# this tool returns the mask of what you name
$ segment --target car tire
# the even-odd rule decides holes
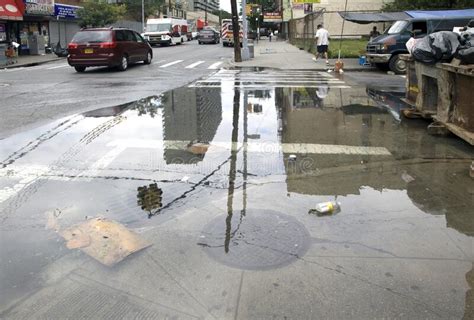
[[[151,64],[152,58],[152,53],[153,52],[149,51],[147,53],[146,59],[142,62],[145,62],[143,63],[147,65]]]
[[[123,55],[122,57],[119,65],[118,68],[119,71],[125,71],[127,70],[129,61],[128,62],[128,57],[127,55]]]
[[[86,69],[86,67],[80,66],[76,66],[74,67],[76,71],[76,72],[81,73],[85,71]]]
[[[406,62],[400,59],[399,55],[395,55],[390,59],[389,63],[389,67],[391,71],[392,71],[396,74],[404,74],[406,73],[406,69],[407,67]]]

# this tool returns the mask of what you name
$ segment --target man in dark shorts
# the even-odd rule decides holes
[[[323,27],[320,23],[317,27],[317,31],[315,36],[316,40],[317,53],[315,58],[314,60],[318,59],[320,56],[325,58],[326,60],[326,64],[329,64],[328,57],[328,53],[329,38],[329,34],[327,30],[323,28]]]

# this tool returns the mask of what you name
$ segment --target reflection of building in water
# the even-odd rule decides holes
[[[328,95],[329,90],[328,86],[324,84],[317,88],[303,88],[305,87],[297,88],[287,88],[290,94],[291,104],[292,108],[299,108],[297,109],[306,108],[320,108],[323,106],[323,102],[324,98]]]
[[[163,98],[163,104],[164,112],[163,119],[164,157],[167,164],[174,163],[194,163],[200,161],[204,158],[205,152],[201,154],[192,153],[186,149],[186,144],[201,143],[208,143],[212,141],[215,135],[222,118],[221,93],[219,89],[197,88],[182,88],[166,93]],[[182,148],[176,148],[176,141],[181,142]]]
[[[465,310],[464,314],[463,319],[464,320],[474,319],[474,263],[473,266],[471,270],[467,273],[466,274],[466,280],[470,288],[466,293],[465,302]]]

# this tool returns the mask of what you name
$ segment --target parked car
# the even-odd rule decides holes
[[[407,41],[413,36],[417,38],[439,31],[452,31],[454,27],[462,27],[467,25],[470,20],[474,18],[474,9],[467,9],[465,10],[422,11],[406,11],[406,19],[397,21],[381,35],[370,41],[367,46],[367,57],[370,62],[382,68],[388,67],[397,74],[403,74],[406,70],[406,62],[398,58],[400,54],[408,53],[406,46]]]
[[[212,43],[216,44],[220,43],[220,36],[219,32],[212,28],[207,28],[199,32],[198,42],[199,44],[208,43]]]
[[[118,67],[119,70],[124,71],[128,68],[129,64],[142,61],[146,64],[150,64],[153,57],[153,51],[149,44],[136,32],[132,30],[119,28],[94,28],[92,29],[84,29],[77,32],[68,46],[68,62],[70,66],[74,67],[77,72],[84,72],[87,67],[97,66]]]

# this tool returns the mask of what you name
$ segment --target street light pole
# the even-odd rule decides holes
[[[243,61],[251,59],[250,58],[250,54],[248,46],[248,23],[246,13],[246,0],[242,0],[241,4],[242,6],[242,10],[243,30],[243,42],[242,55],[242,59]]]
[[[207,8],[208,0],[205,0],[205,8],[204,6],[205,14],[205,23],[206,27],[208,25],[207,14]]]
[[[145,32],[145,20],[144,5],[144,0],[142,0],[142,32]]]

